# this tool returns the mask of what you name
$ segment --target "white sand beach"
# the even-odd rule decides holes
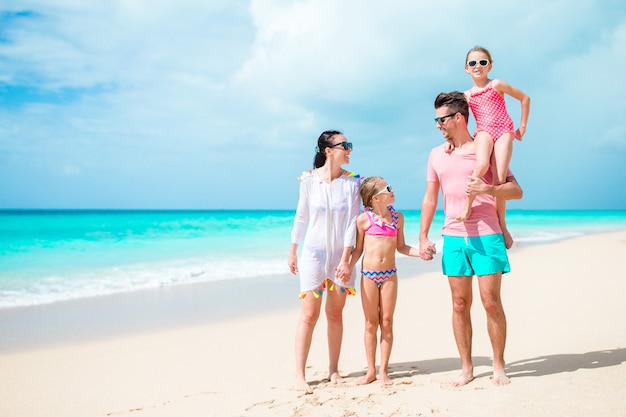
[[[547,244],[513,248],[510,252],[512,271],[503,280],[503,300],[508,322],[506,358],[511,384],[500,388],[490,382],[490,348],[482,309],[477,293],[473,305],[475,380],[464,387],[453,388],[446,382],[458,373],[459,362],[452,332],[450,298],[447,280],[437,271],[413,277],[400,270],[400,290],[394,326],[395,338],[390,367],[394,385],[384,388],[377,382],[360,387],[355,381],[364,374],[363,319],[359,296],[349,298],[344,317],[345,330],[340,367],[346,383],[332,386],[326,379],[325,321],[321,320],[315,332],[307,373],[314,392],[308,395],[292,390],[294,361],[294,333],[299,311],[296,285],[293,292],[294,304],[276,311],[239,315],[232,318],[172,326],[151,326],[142,331],[111,332],[105,337],[63,339],[0,353],[0,417],[88,417],[111,416],[153,417],[168,416],[201,417],[260,416],[353,416],[522,417],[555,416],[619,417],[626,415],[626,279],[623,271],[626,254],[626,231],[589,235]],[[417,269],[426,268],[424,260],[410,259]]]

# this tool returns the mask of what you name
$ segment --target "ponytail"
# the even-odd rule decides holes
[[[332,137],[338,134],[342,134],[342,132],[333,130],[328,130],[330,131],[325,131],[319,136],[318,141],[316,148],[316,152],[313,164],[314,168],[320,168],[325,164],[326,160],[326,156],[325,149],[331,146]]]

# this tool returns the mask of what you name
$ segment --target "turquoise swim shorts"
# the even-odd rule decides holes
[[[475,275],[479,276],[488,275],[500,272],[504,273],[511,272],[503,235],[501,234],[488,235],[470,237],[444,236],[443,247],[442,264],[443,274],[449,276],[471,276]]]

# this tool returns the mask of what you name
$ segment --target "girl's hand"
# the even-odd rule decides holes
[[[444,151],[449,154],[454,150],[454,146],[451,141],[448,140],[443,146],[444,147]]]
[[[515,139],[522,141],[523,135],[524,135],[526,131],[526,127],[525,126],[521,126],[516,130],[515,135]]]

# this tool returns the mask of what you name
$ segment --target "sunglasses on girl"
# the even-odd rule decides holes
[[[488,65],[489,65],[490,61],[487,59],[483,59],[479,60],[471,60],[467,62],[467,64],[469,67],[473,67],[477,65],[484,67]]]
[[[381,190],[374,195],[378,195],[384,193],[391,193],[393,190],[391,186],[389,185],[388,185]]]
[[[353,145],[351,142],[347,142],[343,141],[345,142],[340,142],[330,146],[328,147],[333,148],[338,146],[342,146],[344,150],[351,150],[353,149]]]

